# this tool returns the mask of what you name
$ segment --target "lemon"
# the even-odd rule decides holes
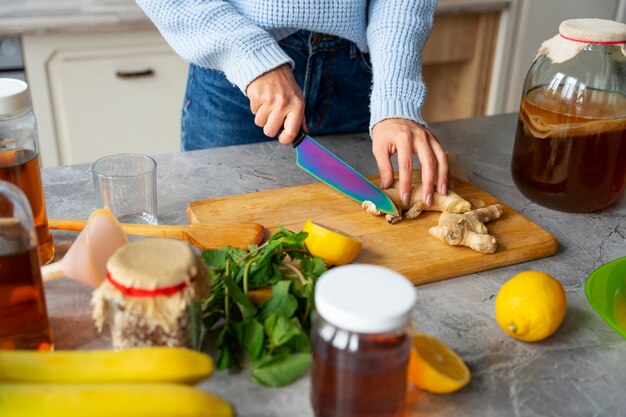
[[[553,334],[563,321],[566,311],[566,296],[563,287],[559,281],[544,272],[536,271],[526,271],[518,274],[502,285],[496,297],[495,308],[496,319],[501,328],[508,334],[522,341],[533,342],[542,340]]]
[[[442,394],[457,391],[468,383],[471,378],[471,374],[468,368],[461,358],[452,350],[443,343],[435,338],[421,333],[418,333],[413,336],[408,369],[408,378],[413,384],[419,388],[430,392]]]
[[[329,266],[346,264],[355,259],[362,246],[362,242],[359,240],[346,234],[319,224],[313,222],[308,220],[303,229],[308,235],[304,242],[307,249],[311,255],[322,258]]]

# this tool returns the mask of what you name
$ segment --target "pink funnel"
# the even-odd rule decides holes
[[[91,214],[84,228],[62,259],[54,263],[43,266],[41,270],[44,282],[64,276],[94,288],[98,287],[104,280],[106,276],[106,263],[110,256],[120,247],[128,242],[120,224],[111,212],[107,209],[98,209]]]

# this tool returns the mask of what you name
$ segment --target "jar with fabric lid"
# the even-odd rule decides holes
[[[559,34],[543,43],[526,77],[523,89],[511,166],[513,178],[517,187],[526,197],[540,205],[556,210],[572,212],[590,212],[606,208],[618,200],[622,194],[626,183],[626,92],[626,24],[600,19],[574,19],[561,22]]]
[[[312,369],[311,400],[316,417],[352,417],[363,416],[389,417],[402,415],[405,400],[407,372],[411,341],[410,315],[416,299],[415,290],[411,282],[398,273],[379,266],[359,264],[354,264],[334,268],[323,274],[316,283],[314,299],[316,309],[312,329],[313,363]]]
[[[107,274],[105,282],[93,292],[92,300],[94,321],[101,332],[106,317],[111,331],[112,343],[114,349],[148,346],[160,346],[183,347],[199,349],[202,337],[200,301],[209,294],[210,284],[207,267],[201,258],[197,256],[189,244],[183,241],[163,238],[146,238],[128,243],[117,250],[107,261]]]
[[[32,110],[27,84],[21,80],[5,78],[0,78],[0,180],[4,180],[12,183],[18,187],[26,194],[33,213],[36,228],[40,258],[40,263],[45,264],[51,261],[54,255],[54,242],[48,227],[38,148],[36,120]]]

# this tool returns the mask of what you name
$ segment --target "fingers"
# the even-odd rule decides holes
[[[287,116],[284,121],[284,127],[283,131],[279,135],[278,139],[281,144],[288,144],[293,142],[297,136],[301,127],[303,124],[302,115],[298,113],[292,112],[287,114]]]
[[[449,184],[449,174],[448,155],[443,148],[439,143],[433,135],[434,142],[431,142],[431,147],[433,150],[437,163],[437,192],[442,195],[447,195]]]
[[[417,140],[416,149],[421,166],[422,186],[422,201],[429,207],[432,203],[434,188],[434,175],[436,171],[436,160],[432,152],[430,140],[426,134],[424,136]]]
[[[266,136],[273,138],[277,135],[280,129],[282,128],[287,114],[281,109],[279,110],[272,111],[268,117],[266,124],[263,127],[263,131]]]
[[[393,185],[394,177],[394,171],[390,156],[390,155],[395,153],[388,150],[385,145],[377,141],[373,141],[373,148],[372,150],[377,163],[380,176],[380,188],[385,189],[389,188]]]
[[[447,195],[449,178],[447,154],[434,135],[427,129],[410,120],[400,119],[387,119],[375,125],[372,130],[373,152],[377,162],[381,178],[381,188],[385,188],[393,183],[393,167],[391,163],[391,156],[397,152],[399,172],[398,191],[405,207],[409,207],[411,195],[411,185],[413,166],[413,154],[417,154],[422,170],[422,191],[421,200],[428,206],[432,205],[435,187],[437,183],[437,192],[443,195]]]
[[[270,108],[268,107],[260,107],[255,114],[255,118],[254,122],[256,126],[260,127],[264,127],[266,124],[270,114]]]
[[[412,175],[413,169],[413,156],[412,135],[408,132],[401,132],[397,134],[397,149],[399,173],[399,177],[398,188],[403,205],[408,208],[411,200]]]

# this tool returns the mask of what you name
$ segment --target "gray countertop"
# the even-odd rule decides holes
[[[26,34],[92,32],[131,31],[151,29],[153,26],[147,17],[133,0],[0,0],[0,36],[7,35],[19,35]],[[439,0],[437,9],[439,13],[476,12],[502,10],[509,6],[510,0]]]
[[[431,126],[447,150],[458,153],[462,164],[472,182],[555,235],[560,245],[558,252],[551,257],[416,287],[418,298],[414,319],[419,329],[440,339],[459,353],[471,369],[472,382],[455,394],[438,396],[411,389],[408,415],[496,417],[512,416],[617,417],[626,415],[626,341],[601,320],[588,303],[584,293],[584,284],[590,272],[604,263],[626,255],[624,223],[626,216],[626,198],[608,210],[591,214],[573,214],[551,211],[530,202],[515,189],[509,170],[516,118],[515,114],[437,123]],[[311,183],[313,179],[295,167],[295,156],[292,148],[270,142],[260,144],[157,156],[159,221],[171,224],[187,222],[184,209],[191,200]],[[564,285],[568,299],[568,311],[562,327],[550,339],[534,344],[522,343],[504,334],[495,321],[494,312],[495,295],[502,284],[518,272],[529,269],[542,270],[558,278]],[[239,417],[312,416],[308,395],[310,380],[307,376],[288,386],[278,389],[265,388],[252,383],[246,370],[235,374],[219,372],[201,386],[222,395],[236,406]],[[51,324],[57,349],[89,349],[110,347],[110,338],[96,333],[90,315],[89,303],[90,291],[76,283],[62,279],[45,285]],[[43,173],[49,217],[84,219],[97,206],[87,165],[46,168]],[[376,167],[366,134],[320,138],[322,142],[363,174],[376,174]],[[59,254],[68,248],[74,235],[68,232],[54,232]]]

